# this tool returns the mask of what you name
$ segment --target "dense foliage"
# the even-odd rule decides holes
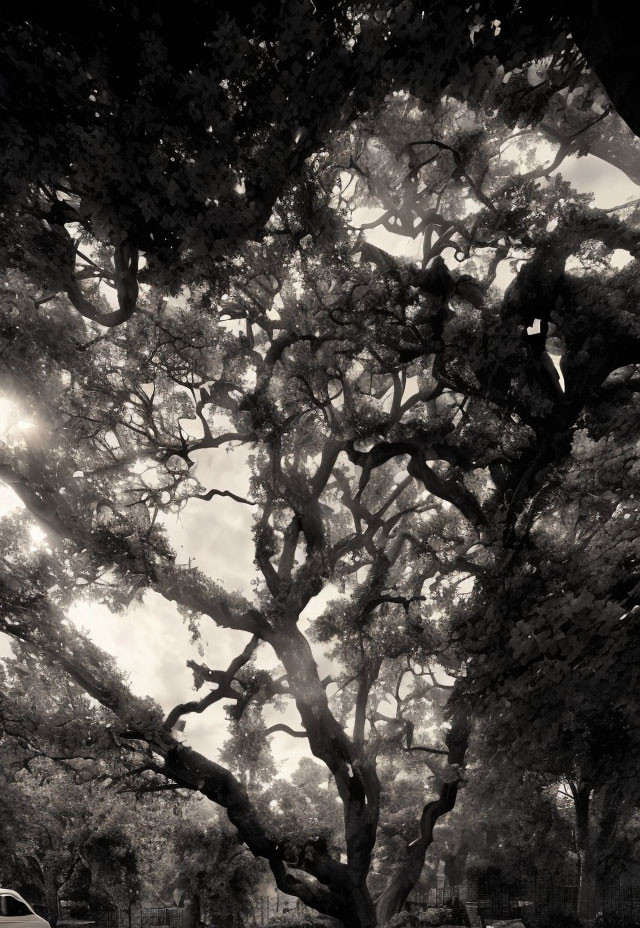
[[[561,833],[552,789],[564,783],[574,801],[577,852],[587,888],[634,812],[637,751],[637,396],[640,211],[636,203],[601,210],[560,173],[567,158],[591,154],[637,178],[638,141],[615,113],[567,29],[573,10],[497,3],[423,8],[405,1],[397,5],[283,3],[221,11],[199,2],[165,16],[141,5],[96,5],[95,17],[9,18],[2,42],[5,101],[0,259],[3,276],[0,328],[1,412],[0,476],[17,505],[3,517],[0,630],[21,644],[5,736],[25,713],[19,682],[47,671],[73,689],[55,707],[41,694],[42,711],[64,716],[64,728],[37,723],[29,743],[63,761],[86,754],[140,791],[188,789],[222,806],[246,849],[267,861],[278,887],[349,928],[372,928],[398,914],[419,878],[439,820],[451,813],[467,777],[478,771],[475,801],[485,828],[482,789],[496,776],[517,818],[525,793],[548,827]],[[168,711],[134,695],[120,669],[66,615],[80,596],[122,611],[155,594],[175,603],[205,653],[190,663],[198,695]],[[256,569],[251,596],[231,591],[173,551],[170,522],[197,501],[212,507],[206,544],[216,550],[215,506],[223,495],[251,514]],[[218,758],[204,757],[175,735],[181,719],[225,701],[232,733]],[[277,733],[304,740],[312,757],[289,782],[276,781],[266,739]],[[251,469],[244,493],[199,479],[231,447]],[[193,850],[193,869],[225,856],[235,837],[214,834]],[[212,624],[239,648],[224,669],[200,641]],[[328,654],[336,671],[323,677],[316,661]],[[268,725],[266,711],[285,709],[287,721]],[[126,854],[124,836],[103,835]],[[580,905],[587,916],[593,900],[585,888]],[[134,37],[125,57],[120,36]]]

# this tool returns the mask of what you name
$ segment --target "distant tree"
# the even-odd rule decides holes
[[[90,868],[91,895],[94,900],[131,912],[132,906],[139,901],[142,888],[138,865],[137,849],[132,838],[118,821],[118,810],[112,819],[99,830],[94,831],[85,841],[82,851],[85,864]]]
[[[192,901],[196,915],[201,917],[205,924],[224,924],[234,928],[240,928],[249,923],[254,913],[255,896],[263,872],[234,829],[219,822],[204,826],[181,822],[175,830],[173,836],[173,851],[176,863],[176,886]]]
[[[97,907],[115,907],[127,912],[144,899],[173,905],[173,891],[192,897],[217,918],[245,915],[260,869],[229,827],[203,812],[202,803],[186,794],[133,788],[129,776],[124,783],[118,776],[106,743],[90,738],[88,720],[102,715],[102,711],[91,707],[84,693],[63,677],[57,679],[18,647],[14,657],[0,662],[0,771],[3,781],[0,811],[4,879],[26,892],[29,897],[46,901],[51,924],[56,925],[60,901],[69,901],[89,913]]]
[[[3,778],[2,803],[0,810],[5,860],[13,861],[13,874],[19,886],[33,891],[46,901],[53,926],[57,920],[59,900],[84,864],[83,849],[89,834],[108,813],[113,797],[107,801],[93,781],[99,776],[98,758],[112,753],[104,727],[106,721],[103,711],[90,705],[85,693],[67,678],[58,676],[23,649],[16,648],[15,656],[0,662],[0,772]]]
[[[0,772],[3,782],[1,813],[4,861],[11,861],[11,872],[3,871],[6,880],[11,875],[18,887],[46,903],[52,925],[56,924],[61,900],[90,905],[108,905],[126,909],[138,901],[142,890],[140,869],[150,826],[149,803],[138,802],[131,792],[121,792],[117,756],[103,709],[91,704],[84,691],[50,669],[19,645],[14,645],[14,656],[0,660]],[[162,822],[174,801],[164,794]]]
[[[3,770],[5,785],[0,812],[3,836],[3,859],[10,864],[3,869],[4,879],[13,879],[15,885],[37,900],[45,900],[52,926],[57,922],[60,901],[78,899],[84,904],[111,905],[126,908],[137,899],[140,891],[135,848],[117,820],[132,813],[113,794],[84,782],[80,783],[54,765],[38,760],[20,773]]]
[[[627,368],[606,379],[574,440],[571,456],[537,517],[529,537],[525,570],[522,562],[505,571],[463,617],[467,637],[482,611],[483,627],[467,669],[466,686],[477,711],[486,713],[492,742],[521,769],[542,775],[559,788],[571,813],[581,877],[579,906],[583,917],[593,917],[596,882],[610,867],[620,840],[628,847],[623,835],[638,807],[637,766],[640,755],[640,728],[638,724],[636,619],[638,582],[637,435],[638,414],[635,393],[635,368]]]

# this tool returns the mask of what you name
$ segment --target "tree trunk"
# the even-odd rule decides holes
[[[451,889],[459,887],[464,883],[466,867],[466,863],[469,852],[469,848],[464,837],[455,852],[444,856],[444,873]]]
[[[439,818],[454,809],[460,781],[442,783],[438,799],[427,803],[423,810],[420,823],[420,837],[409,845],[406,859],[397,870],[387,887],[378,899],[376,904],[377,924],[381,926],[396,914],[401,911],[420,877],[424,864],[426,852],[433,840],[433,832]],[[447,736],[448,756],[448,764],[463,765],[469,739],[470,727],[467,717],[462,715],[455,719]]]
[[[186,901],[184,917],[185,921],[185,928],[199,928],[202,919],[201,918],[200,895],[196,892]]]
[[[48,920],[52,928],[56,928],[59,916],[59,907],[58,886],[54,876],[48,869],[45,869],[44,878],[44,882],[45,896],[48,913]]]
[[[580,868],[580,878],[578,894],[578,916],[583,923],[592,924],[596,915],[596,857],[593,847],[588,846],[581,855]]]
[[[376,928],[378,922],[376,914],[376,908],[365,884],[363,887],[354,887],[351,906],[353,913],[349,919],[344,921],[345,928]]]
[[[597,862],[592,834],[590,817],[591,797],[591,788],[588,784],[581,782],[577,784],[571,784],[571,789],[574,801],[576,824],[576,848],[578,853],[580,866],[578,897],[578,916],[584,923],[589,924],[594,922],[596,911],[596,866]]]

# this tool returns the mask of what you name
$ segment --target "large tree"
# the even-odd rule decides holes
[[[279,24],[301,69],[280,66],[283,44],[230,17],[216,22],[216,43],[206,44],[209,71],[188,57],[177,70],[153,28],[139,30],[148,111],[130,96],[142,75],[121,75],[109,57],[93,56],[80,89],[99,115],[32,158],[24,111],[9,129],[21,142],[5,229],[5,286],[0,333],[4,407],[16,414],[0,450],[0,476],[25,507],[5,520],[6,549],[0,566],[1,628],[81,687],[103,707],[121,760],[155,787],[174,785],[199,792],[223,807],[252,854],[266,859],[280,888],[351,928],[372,928],[400,910],[419,876],[439,818],[453,809],[462,775],[472,715],[462,693],[442,707],[443,670],[456,678],[454,698],[475,665],[476,636],[504,578],[527,576],[534,536],[554,490],[569,472],[583,494],[574,445],[613,373],[640,362],[635,262],[620,270],[612,253],[638,254],[637,210],[607,212],[593,208],[547,165],[522,166],[535,152],[509,115],[515,97],[498,94],[505,77],[484,47],[519,24],[518,16],[493,24],[446,17],[445,33],[405,4],[390,19],[347,7],[336,32],[336,14],[301,19],[301,7],[283,5]],[[151,590],[177,603],[197,635],[201,622],[237,633],[239,652],[226,668],[191,663],[202,696],[179,704],[163,718],[155,704],[134,697],[115,667],[64,615],[79,590],[120,609]],[[225,699],[235,720],[253,716],[253,735],[283,732],[301,738],[330,775],[344,821],[337,845],[322,831],[297,833],[232,770],[175,739],[177,721]],[[221,493],[253,509],[257,580],[252,598],[230,592],[190,565],[177,564],[162,520],[198,499],[215,503]],[[406,755],[424,764],[424,795],[404,836],[403,854],[373,899],[369,878],[385,803],[379,773]],[[355,63],[356,86],[375,52],[390,62],[389,81],[366,80],[366,99],[306,91],[283,124],[273,82],[338,81],[343,57]],[[199,483],[195,461],[232,444],[249,448],[252,479],[245,495]],[[10,62],[30,79],[33,58],[51,46],[51,26],[12,26],[21,43]],[[422,241],[420,265],[392,257],[363,238],[364,225]],[[401,68],[400,37],[418,44],[426,29],[452,42],[428,66]],[[218,161],[185,130],[184,120],[225,113],[220,89],[235,117],[211,131],[225,151]],[[46,93],[76,93],[67,71],[90,53],[85,34],[62,42],[52,67],[64,72]],[[157,85],[178,73],[182,95],[175,138]],[[274,700],[291,705],[299,722],[261,727],[259,710]],[[338,669],[328,678],[318,671],[313,642],[332,652]],[[564,80],[573,49],[560,30],[555,61]],[[308,97],[327,115],[305,128],[302,109]],[[112,279],[116,294],[112,317],[96,281]],[[253,72],[237,57],[243,27],[249,38],[240,47],[263,63]],[[309,607],[322,591],[331,602],[309,625]],[[272,653],[273,672],[261,671],[253,659],[259,648]],[[602,436],[618,449],[617,426],[601,417]],[[460,603],[471,596],[477,623],[460,618]],[[138,293],[136,262],[144,250],[148,272]],[[215,219],[203,222],[199,198],[211,197]],[[47,544],[33,549],[32,520],[45,532]],[[114,126],[109,134],[96,133],[95,118]],[[485,63],[472,80],[468,62]],[[59,100],[44,115],[61,115]]]

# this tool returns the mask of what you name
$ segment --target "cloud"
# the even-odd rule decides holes
[[[150,696],[167,712],[176,705],[199,697],[193,687],[193,677],[185,662],[191,659],[202,662],[196,643],[191,642],[191,635],[176,607],[155,593],[146,593],[143,603],[129,608],[126,613],[112,613],[103,605],[82,601],[72,607],[69,614],[75,625],[86,631],[93,642],[117,659],[118,665],[127,676],[133,694],[142,697]],[[186,734],[189,745],[214,758],[227,735],[223,704],[209,708],[204,714],[188,714]],[[209,656],[216,655],[212,666],[225,667],[245,644],[248,636],[242,633],[219,629],[211,623],[204,629],[205,650]]]
[[[224,497],[214,496],[211,501],[191,500],[179,517],[167,517],[164,521],[172,544],[177,552],[179,564],[189,560],[214,579],[219,580],[228,590],[238,590],[249,596],[251,592],[251,582],[256,577],[251,531],[254,508]],[[243,497],[247,497],[250,474],[244,449],[219,450],[199,453],[196,457],[197,476],[206,490],[212,489],[229,490]]]
[[[608,163],[592,155],[587,155],[582,157],[572,156],[566,158],[556,173],[561,174],[563,178],[571,183],[579,193],[594,193],[594,204],[597,208],[606,209],[617,206],[638,195],[638,187],[620,170]]]

